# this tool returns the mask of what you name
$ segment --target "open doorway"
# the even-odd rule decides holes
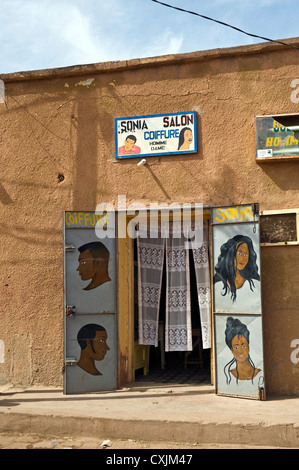
[[[166,258],[164,255],[164,263],[162,279],[161,294],[159,314],[159,336],[158,347],[152,346],[146,346],[147,367],[141,367],[135,370],[135,381],[140,382],[171,383],[195,385],[200,384],[211,384],[211,370],[210,366],[211,360],[210,353],[211,349],[203,349],[202,345],[200,313],[197,291],[195,270],[192,249],[189,250],[190,271],[191,309],[192,339],[193,351],[183,351],[165,352],[164,331],[166,307]],[[134,246],[134,282],[135,288],[134,331],[135,341],[138,341],[138,302],[137,298],[138,292],[137,286],[138,282],[137,251],[137,244],[135,239]]]

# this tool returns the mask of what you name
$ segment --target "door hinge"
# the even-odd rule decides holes
[[[66,306],[65,311],[66,316],[69,316],[73,318],[75,315],[75,306]]]
[[[72,357],[70,358],[66,358],[65,361],[65,365],[68,366],[72,366],[77,364],[77,362],[76,358]]]
[[[67,252],[71,252],[75,251],[75,247],[76,249],[75,245],[71,244],[65,244],[65,251]]]
[[[253,203],[252,206],[252,208],[254,216],[258,216],[259,214],[259,203]]]

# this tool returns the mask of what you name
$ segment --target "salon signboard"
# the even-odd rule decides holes
[[[115,120],[115,153],[116,159],[145,157],[151,156],[197,153],[196,114],[194,111],[165,114],[140,116],[117,118]]]

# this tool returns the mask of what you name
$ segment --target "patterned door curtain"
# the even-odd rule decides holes
[[[189,248],[192,249],[194,261],[202,334],[202,348],[211,348],[211,306],[208,243],[208,229],[206,220],[203,227],[196,228],[196,230],[203,230],[204,235],[200,243],[193,241],[189,242],[183,233],[180,220],[169,224],[163,221],[155,232],[155,237],[151,237],[148,231],[147,224],[140,223],[137,240],[138,274],[138,306],[139,328],[139,344],[158,346],[158,337],[159,313],[164,257],[166,255],[166,301],[165,324],[165,351],[192,351],[191,301]],[[194,240],[200,239],[194,236]]]

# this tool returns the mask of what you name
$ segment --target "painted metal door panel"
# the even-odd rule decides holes
[[[107,237],[99,239],[96,235],[93,213],[81,213],[86,217],[77,217],[78,213],[67,212],[64,218],[64,350],[65,358],[64,393],[68,394],[77,393],[87,393],[115,389],[117,385],[117,308],[116,295],[117,281],[116,258],[116,237],[107,231]]]
[[[213,262],[213,305],[216,369],[216,393],[220,395],[235,396],[257,399],[265,399],[262,313],[261,290],[261,271],[259,221],[259,212],[257,203],[248,205],[220,207],[212,209],[212,240]]]
[[[65,280],[66,298],[67,305],[75,305],[76,309],[76,314],[85,313],[112,312],[115,313],[116,307],[116,271],[115,248],[115,239],[107,238],[101,241],[95,237],[94,229],[88,228],[82,229],[65,229],[65,235],[67,242],[75,246],[75,250],[66,253],[67,268],[66,272],[67,276]],[[110,279],[98,287],[88,290],[84,290],[90,285],[90,280],[82,280],[78,270],[79,266],[78,258],[80,254],[79,250],[84,244],[90,242],[103,243],[109,252],[109,270],[108,274]]]
[[[73,318],[67,317],[66,334],[66,358],[70,359],[75,358],[76,364],[69,363],[65,368],[65,394],[87,393],[108,390],[112,390],[116,388],[116,368],[117,354],[116,347],[115,314],[95,314],[91,315],[87,314],[79,314]],[[94,375],[77,365],[81,353],[81,349],[77,337],[81,329],[88,325],[92,325],[97,324],[105,328],[107,335],[106,343],[108,347],[104,359],[95,361],[95,367],[100,375]]]

